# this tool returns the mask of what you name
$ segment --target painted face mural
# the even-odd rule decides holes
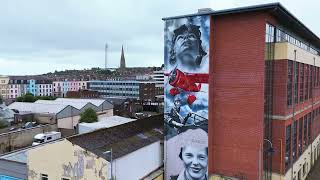
[[[207,171],[208,159],[208,149],[206,148],[200,148],[200,149],[190,146],[186,146],[188,147],[183,147],[181,150],[181,158],[184,164],[185,171],[184,175],[186,179],[195,180],[205,179]]]
[[[195,16],[193,17],[165,20],[165,46],[164,50],[165,64],[165,141],[165,180],[207,180],[208,152],[208,98],[209,60],[208,56],[209,48],[209,16]]]

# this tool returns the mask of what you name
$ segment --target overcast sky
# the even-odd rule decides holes
[[[104,48],[106,41],[109,45],[108,58],[108,67],[119,67],[121,48],[122,44],[124,47],[127,66],[160,66],[163,62],[163,22],[160,18],[171,16],[195,13],[200,8],[210,7],[215,10],[274,2],[274,0],[134,0],[97,0],[93,1],[81,0],[61,0],[57,1],[49,0],[0,0],[0,74],[11,75],[40,74],[56,70],[75,69],[81,69],[95,67],[104,67]],[[318,0],[279,0],[282,4],[316,34],[320,36],[320,25],[318,17],[320,16]]]

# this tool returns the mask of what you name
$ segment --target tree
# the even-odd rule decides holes
[[[84,122],[85,123],[90,123],[97,122],[98,120],[98,118],[96,112],[91,108],[86,109],[84,112],[83,111],[80,115],[80,123]]]
[[[28,93],[24,95],[23,102],[35,102],[36,100],[36,99],[33,94],[29,93]]]
[[[0,119],[0,129],[5,128],[9,126],[9,123],[7,121]]]

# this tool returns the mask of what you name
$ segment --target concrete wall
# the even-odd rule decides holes
[[[60,119],[57,120],[57,124],[58,128],[67,129],[74,129],[74,128],[79,122],[80,116],[75,116],[73,117],[68,117]]]
[[[98,119],[100,119],[106,117],[110,117],[114,115],[113,110],[114,109],[108,109],[110,110],[106,110],[102,112],[98,112],[97,115],[98,113]]]
[[[33,149],[28,152],[28,180],[36,180],[40,179],[40,174],[47,174],[49,179],[54,179],[69,178],[73,180],[106,180],[108,163],[106,160],[102,159],[91,153],[84,150],[76,145],[72,145],[72,143],[67,140],[64,140],[49,144]]]
[[[144,177],[149,174],[156,169],[160,167],[163,163],[162,149],[161,145],[159,141],[126,155],[117,159],[113,162],[113,177],[114,175],[117,180],[138,180]]]
[[[29,146],[32,144],[34,136],[37,134],[50,131],[54,131],[58,130],[57,125],[41,125],[33,128],[25,129],[19,131],[15,131],[7,133],[0,134],[0,154],[12,151],[20,148]]]
[[[4,175],[6,176],[13,177],[21,179],[27,179],[27,165],[23,163],[21,163],[0,159],[0,175]],[[1,176],[0,178],[1,180]]]

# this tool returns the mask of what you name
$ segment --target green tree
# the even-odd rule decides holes
[[[83,111],[80,115],[80,123],[84,122],[85,123],[90,123],[97,122],[98,120],[98,118],[96,112],[91,108],[86,109],[84,112]]]
[[[25,94],[23,98],[23,102],[35,102],[37,100],[32,93],[28,93],[26,94]]]
[[[0,119],[0,129],[5,128],[9,126],[9,123],[7,121]]]

